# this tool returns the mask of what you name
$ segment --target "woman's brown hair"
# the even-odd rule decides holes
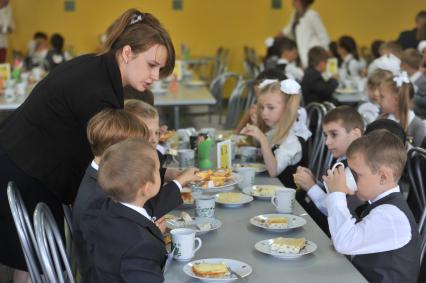
[[[171,74],[174,68],[175,60],[175,50],[170,36],[158,20],[151,13],[143,13],[136,9],[130,9],[125,12],[111,24],[107,30],[107,38],[105,43],[98,55],[107,54],[105,53],[111,52],[115,53],[123,48],[124,46],[129,45],[135,54],[145,51],[157,44],[164,46],[167,50],[168,55],[166,64],[160,71],[160,77],[163,78]]]

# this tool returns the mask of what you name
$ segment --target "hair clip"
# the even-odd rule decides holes
[[[259,85],[259,88],[262,89],[273,83],[278,82],[278,80],[276,79],[267,79],[263,80]]]
[[[143,18],[142,14],[134,14],[132,17],[132,18],[129,25],[132,25],[142,21],[143,19]]]
[[[301,93],[301,87],[299,83],[298,83],[293,79],[287,79],[280,82],[280,90],[284,93],[290,95],[300,95]]]
[[[403,83],[410,83],[407,72],[403,71],[398,74],[398,75],[393,78],[393,80],[396,84],[397,87],[401,87]]]

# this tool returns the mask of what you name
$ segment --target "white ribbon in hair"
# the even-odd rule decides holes
[[[418,45],[418,49],[419,53],[423,54],[423,53],[426,48],[426,40],[421,40],[423,41],[420,41]]]
[[[410,83],[410,81],[407,72],[403,71],[398,74],[398,75],[393,78],[393,80],[396,84],[397,87],[401,87],[403,83]]]
[[[280,82],[280,89],[283,93],[291,95],[299,95],[301,92],[301,87],[299,83],[298,83],[293,79],[287,79]]]
[[[272,47],[272,46],[274,43],[274,38],[272,37],[268,37],[267,39],[266,37],[265,44],[267,48]]]
[[[279,81],[276,79],[267,79],[263,80],[259,85],[259,88],[262,89],[273,83],[275,83]]]
[[[136,23],[141,22],[143,18],[141,14],[137,14],[133,15],[133,16],[131,20],[130,25],[132,25]]]

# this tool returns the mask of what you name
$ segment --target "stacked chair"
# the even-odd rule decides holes
[[[235,87],[232,92],[228,102],[228,114],[224,126],[225,129],[234,129],[237,125],[241,117],[245,111],[249,109],[254,102],[256,97],[254,87],[253,80],[245,80],[241,79]]]

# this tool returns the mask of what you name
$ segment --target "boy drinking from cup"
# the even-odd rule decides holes
[[[99,168],[98,179],[100,185],[107,198],[103,204],[96,222],[93,255],[93,271],[91,276],[92,282],[164,282],[162,269],[166,259],[166,251],[162,233],[144,208],[145,203],[159,192],[160,186],[159,162],[155,149],[146,141],[140,138],[131,138],[109,147],[102,156]]]
[[[420,238],[415,220],[398,186],[398,181],[402,174],[406,160],[406,150],[399,138],[385,130],[376,130],[354,141],[347,150],[348,164],[355,177],[358,189],[356,193],[357,197],[369,203],[361,212],[360,219],[355,219],[348,210],[346,199],[346,194],[353,194],[346,184],[344,169],[340,167],[333,171],[329,170],[323,178],[330,192],[327,198],[328,220],[331,236],[335,249],[340,253],[351,256],[351,261],[369,282],[416,282],[419,270],[420,246]]]

